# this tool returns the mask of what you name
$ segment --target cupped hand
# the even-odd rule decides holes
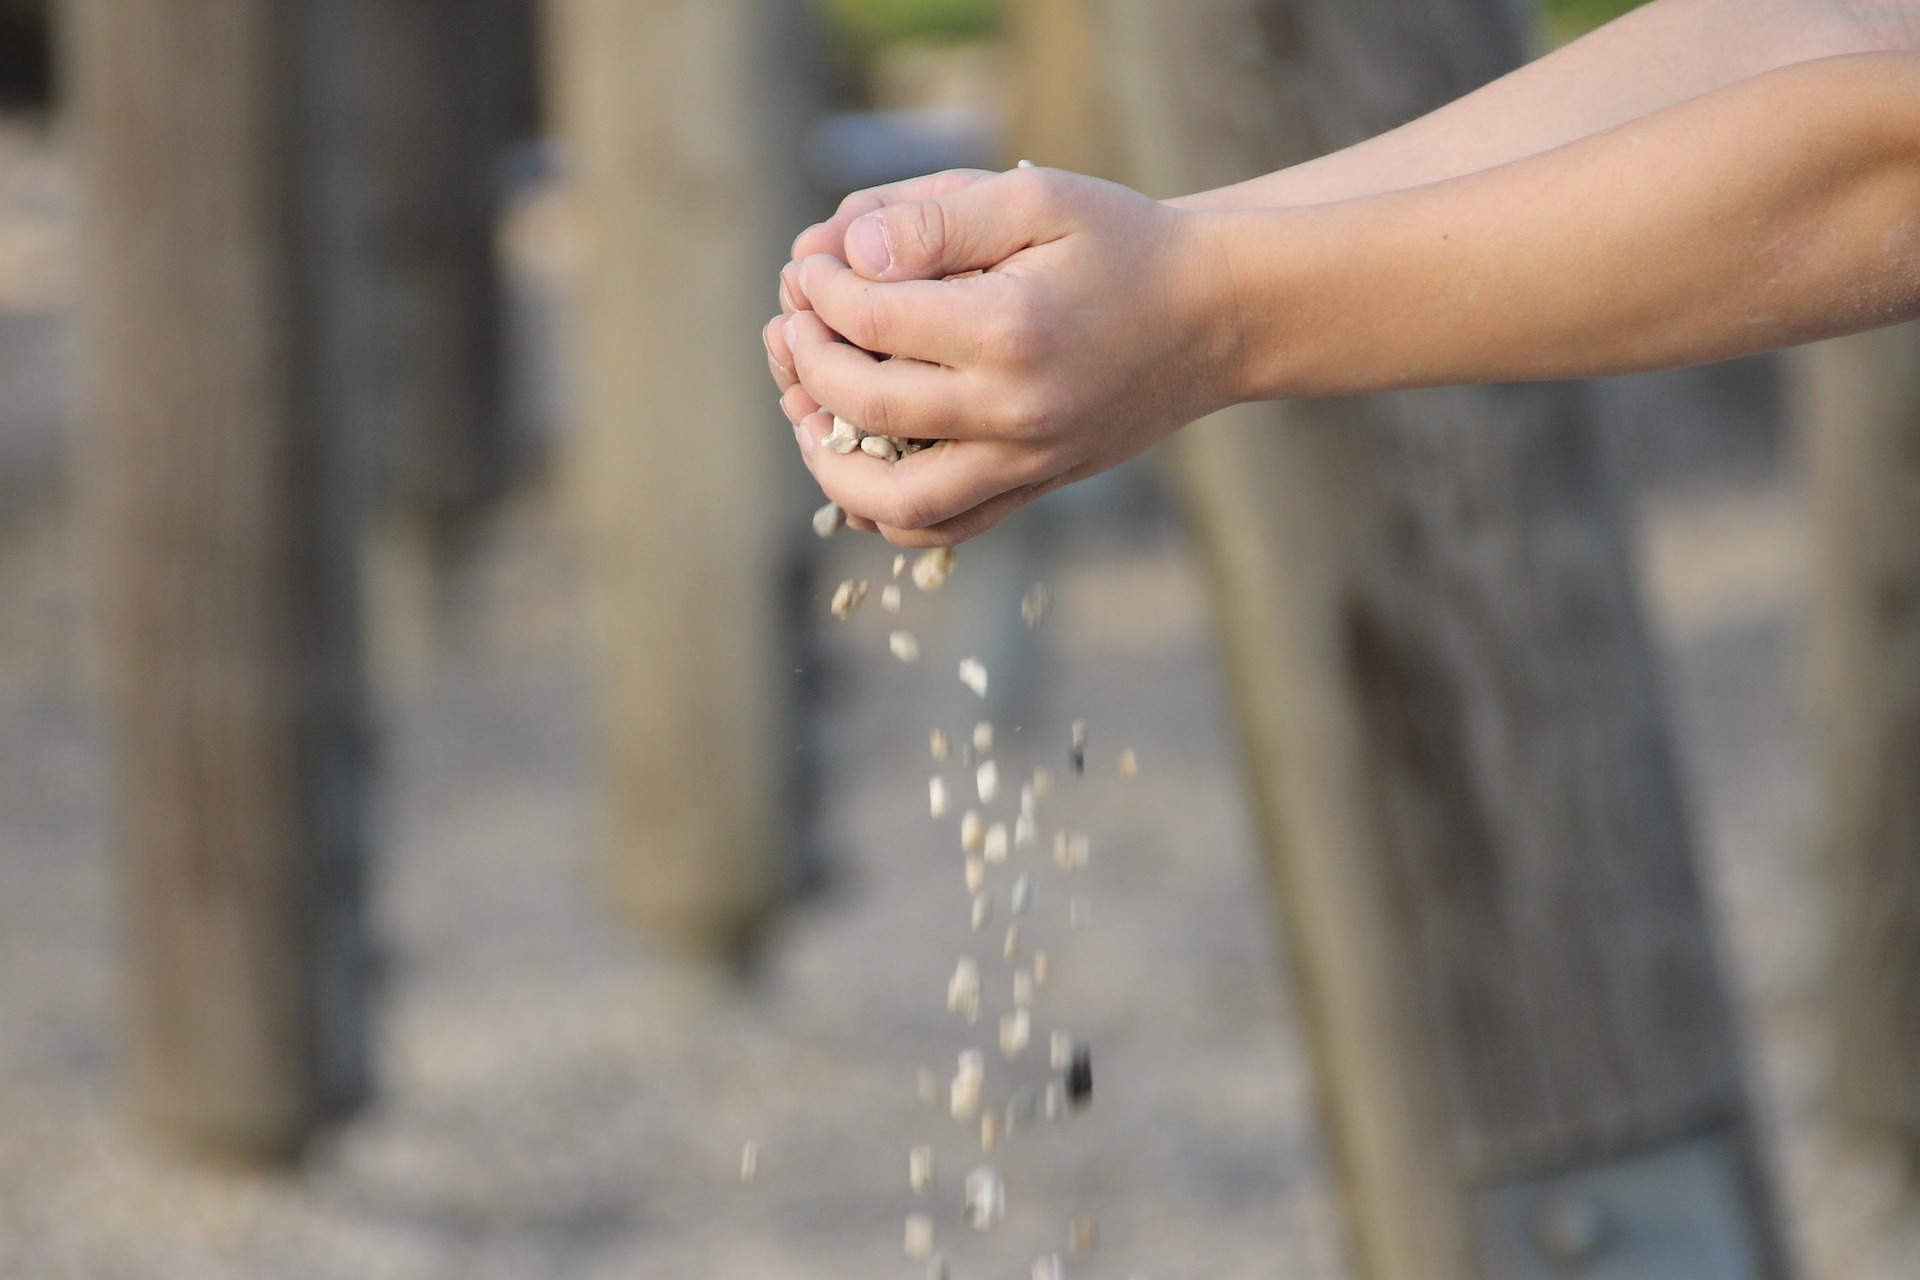
[[[1228,372],[1236,343],[1226,274],[1202,229],[1206,215],[1176,211],[1121,186],[1051,170],[1023,169],[959,181],[939,194],[908,198],[856,197],[834,221],[805,232],[795,248],[821,247],[790,267],[785,290],[795,308],[770,327],[768,349],[807,464],[829,497],[900,545],[950,544],[974,536],[1032,498],[1128,459],[1199,415],[1232,401]],[[875,434],[943,443],[893,462],[824,447],[834,413]]]

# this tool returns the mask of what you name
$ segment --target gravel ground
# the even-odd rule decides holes
[[[44,464],[0,509],[0,1280],[659,1278],[914,1276],[900,1252],[909,1144],[938,1144],[937,1235],[960,1276],[1018,1276],[1082,1208],[1098,1214],[1104,1239],[1085,1276],[1327,1278],[1345,1276],[1308,1079],[1225,719],[1201,588],[1177,524],[1140,476],[1051,500],[1035,518],[967,549],[947,590],[906,600],[927,657],[914,669],[891,662],[876,596],[846,625],[826,618],[825,597],[840,576],[886,577],[886,551],[849,536],[828,545],[815,611],[813,752],[825,888],[789,913],[751,983],[685,969],[639,945],[597,902],[577,570],[553,494],[530,492],[505,514],[462,585],[432,660],[386,681],[387,796],[377,902],[387,984],[378,1101],[293,1174],[263,1176],[184,1166],[128,1131],[115,1107],[112,911],[103,751],[78,547],[67,503]],[[1742,997],[1797,1242],[1811,1280],[1889,1280],[1920,1275],[1920,1215],[1893,1153],[1848,1138],[1831,1125],[1824,1093],[1822,879],[1808,851],[1813,809],[1802,695],[1804,522],[1790,484],[1748,474],[1648,504],[1648,585],[1660,621],[1713,890]],[[991,656],[1002,768],[1063,767],[1069,721],[1090,721],[1091,769],[1057,808],[1094,835],[1091,930],[1061,928],[1065,885],[1046,868],[1036,918],[1054,961],[1035,1036],[1063,1020],[1096,1047],[1096,1101],[1088,1113],[1007,1141],[1008,1223],[986,1238],[959,1226],[958,1186],[978,1143],[913,1096],[918,1066],[948,1073],[965,1038],[941,1000],[954,956],[974,947],[950,832],[925,817],[927,728],[964,736],[979,707],[951,675],[965,651]],[[10,296],[1,284],[0,371],[16,331],[59,345],[61,294]],[[1036,575],[1054,586],[1055,612],[1031,635],[1017,622],[1018,595]],[[739,1184],[739,1148],[750,1137],[763,1146],[758,1182]],[[991,1010],[1007,979],[990,946],[983,956]],[[1113,763],[1123,745],[1139,751],[1140,777],[1122,783]],[[31,454],[45,460],[45,415],[35,411]],[[0,446],[27,431],[0,410]]]

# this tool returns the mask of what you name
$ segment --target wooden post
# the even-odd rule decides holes
[[[781,813],[788,746],[781,573],[794,540],[813,536],[784,500],[780,468],[793,467],[791,433],[774,404],[758,329],[777,309],[775,274],[799,217],[797,172],[804,42],[788,38],[805,16],[802,0],[550,0],[548,37],[558,122],[567,147],[583,252],[578,283],[578,477],[597,611],[610,885],[621,908],[655,938],[689,953],[721,956],[745,949],[766,921],[780,886]]]
[[[1821,840],[1834,881],[1837,1050],[1833,1097],[1850,1120],[1920,1142],[1920,323],[1815,344],[1793,356],[1798,416],[1809,460],[1817,515],[1817,634],[1825,813]]]
[[[1372,1280],[1471,1280],[1574,1274],[1775,1277],[1783,1273],[1687,831],[1656,675],[1638,613],[1620,502],[1580,386],[1543,384],[1460,388],[1342,400],[1242,406],[1190,430],[1180,451],[1211,570],[1256,801],[1288,925],[1360,1273]],[[1108,85],[1138,183],[1159,196],[1241,180],[1391,126],[1473,87],[1520,59],[1522,37],[1501,0],[1304,0],[1109,0],[1094,7],[1112,60]]]
[[[88,511],[97,552],[109,690],[117,725],[128,1072],[136,1111],[174,1140],[224,1155],[290,1157],[322,1120],[352,1104],[365,1086],[365,1019],[359,891],[365,752],[354,606],[355,485],[337,395],[353,298],[332,203],[337,88],[316,72],[331,49],[324,7],[242,0],[76,0],[68,12],[72,100],[80,137],[91,283],[92,426]]]
[[[435,549],[441,549],[508,487],[517,458],[506,405],[500,291],[494,243],[501,159],[517,129],[530,130],[532,34],[526,0],[354,0],[365,86],[358,114],[369,189],[368,232],[377,266],[391,344],[384,358],[394,431],[388,445],[397,498],[421,520]]]

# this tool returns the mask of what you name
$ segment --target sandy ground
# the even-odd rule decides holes
[[[916,1276],[900,1252],[908,1145],[937,1143],[936,1235],[961,1276],[1021,1276],[1079,1210],[1097,1213],[1104,1239],[1082,1276],[1326,1278],[1345,1276],[1308,1077],[1228,731],[1203,594],[1177,521],[1140,476],[1054,500],[1030,523],[967,551],[946,592],[909,596],[904,618],[927,650],[917,669],[892,663],[874,601],[844,626],[825,616],[825,589],[842,576],[886,577],[886,551],[846,536],[826,546],[807,672],[812,722],[794,750],[812,752],[826,889],[788,913],[755,981],[736,985],[650,954],[595,899],[589,679],[581,644],[578,567],[552,492],[530,492],[505,513],[462,584],[431,661],[388,678],[383,741],[390,770],[376,902],[387,976],[378,1101],[293,1174],[258,1176],[190,1167],[128,1130],[116,1108],[111,877],[103,733],[71,505],[18,412],[0,414],[17,476],[0,517],[0,1279],[23,1280],[698,1278]],[[1649,594],[1660,623],[1706,861],[1806,1276],[1819,1280],[1920,1277],[1920,1215],[1890,1153],[1850,1141],[1831,1125],[1824,1098],[1822,877],[1808,850],[1814,809],[1803,692],[1804,521],[1791,480],[1766,467],[1651,490],[1645,523]],[[1010,775],[1063,763],[1069,721],[1089,720],[1092,767],[1054,811],[1093,833],[1090,930],[1065,928],[1066,881],[1043,860],[1029,944],[1048,946],[1054,975],[1037,997],[1037,1031],[1064,1024],[1096,1046],[1096,1101],[1086,1114],[1015,1136],[1002,1147],[1009,1220],[988,1237],[960,1226],[958,1186],[978,1143],[913,1096],[918,1066],[949,1072],[968,1035],[942,1007],[947,973],[962,950],[982,954],[991,1009],[1006,1002],[1007,971],[971,933],[951,834],[925,817],[927,728],[964,735],[979,709],[950,673],[966,651],[993,655],[997,755]],[[64,294],[48,285],[0,321],[0,377],[10,393],[22,376],[13,331],[62,350]],[[1017,622],[1019,593],[1037,576],[1053,585],[1055,612],[1032,634]],[[1648,382],[1624,389],[1621,405],[1678,404],[1703,384]],[[750,1137],[763,1147],[758,1182],[740,1185],[739,1148]],[[1123,784],[1113,766],[1122,745],[1138,750],[1140,777]],[[990,1052],[990,1086],[1011,1077]]]

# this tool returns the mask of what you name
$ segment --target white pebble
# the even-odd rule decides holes
[[[1013,835],[1014,848],[1023,848],[1030,847],[1037,843],[1037,821],[1032,813],[1022,813],[1016,818]]]
[[[986,861],[991,864],[998,864],[1006,861],[1009,847],[1006,824],[996,822],[987,828],[984,838],[982,852]]]
[[[1138,770],[1137,754],[1131,747],[1122,751],[1118,758],[1117,769],[1119,776],[1124,779],[1131,779],[1137,776]]]
[[[933,758],[937,761],[944,761],[948,759],[950,754],[950,742],[946,735],[938,729],[933,729],[930,736],[930,750]]]
[[[950,1112],[953,1119],[963,1121],[971,1119],[977,1112],[980,1103],[981,1083],[978,1079],[956,1075],[951,1085],[950,1102]]]
[[[898,452],[888,438],[883,436],[869,435],[859,441],[859,447],[865,453],[880,460],[891,462],[897,460]]]
[[[891,614],[897,614],[901,607],[901,594],[897,585],[890,583],[883,586],[880,597],[880,605],[883,610]]]
[[[992,724],[986,720],[976,723],[972,732],[972,743],[975,751],[983,755],[992,752],[994,741],[994,732]]]
[[[990,1110],[981,1114],[980,1121],[980,1137],[983,1153],[991,1155],[997,1148],[1000,1129],[998,1116]]]
[[[1033,956],[1032,963],[1033,977],[1036,985],[1044,985],[1047,981],[1049,969],[1049,960],[1047,952],[1043,950],[1036,950]]]
[[[1018,955],[1020,941],[1019,924],[1015,922],[1008,927],[1003,945],[1003,957],[1010,961]]]
[[[1056,1070],[1065,1070],[1071,1065],[1073,1049],[1073,1041],[1070,1034],[1063,1030],[1057,1030],[1051,1033],[1049,1060],[1051,1067]]]
[[[1020,611],[1021,617],[1029,628],[1037,626],[1047,611],[1050,601],[1048,590],[1043,584],[1036,582],[1027,591],[1021,600]]]
[[[915,585],[923,591],[935,591],[945,584],[956,563],[956,556],[950,547],[936,547],[923,552],[913,563],[911,574]]]
[[[947,998],[947,1007],[950,1012],[963,1013],[970,1023],[978,1018],[980,994],[979,970],[976,962],[970,958],[961,957],[950,979]]]
[[[1033,1280],[1063,1280],[1063,1270],[1061,1260],[1057,1254],[1046,1254],[1034,1261],[1031,1273]]]
[[[988,671],[976,658],[969,657],[961,660],[959,664],[959,680],[978,696],[984,698],[988,688]]]
[[[1090,856],[1090,838],[1083,833],[1069,831],[1064,829],[1056,832],[1053,844],[1053,857],[1060,869],[1068,872],[1083,869],[1088,863]]]
[[[969,893],[979,893],[985,885],[985,864],[979,857],[968,856],[964,861],[964,879]]]
[[[1020,812],[1022,816],[1037,817],[1037,804],[1038,796],[1035,788],[1031,782],[1022,786],[1020,797]]]
[[[949,798],[944,778],[934,777],[929,780],[929,801],[931,816],[937,819],[943,817],[948,812]]]
[[[978,1050],[968,1049],[959,1055],[958,1067],[950,1086],[950,1112],[954,1119],[970,1119],[978,1109],[984,1077],[984,1057]]]
[[[918,1261],[924,1261],[932,1257],[934,1226],[932,1218],[923,1212],[908,1215],[905,1225],[905,1250],[908,1257]]]
[[[975,893],[972,905],[972,929],[977,932],[983,928],[991,914],[991,896],[983,892]]]
[[[743,1145],[741,1159],[740,1176],[743,1183],[751,1184],[756,1180],[760,1153],[759,1143],[748,1139]]]
[[[830,604],[830,611],[836,617],[843,620],[847,619],[868,594],[869,584],[864,580],[855,581],[849,580],[841,583],[837,588]]]
[[[960,827],[960,838],[963,851],[972,852],[980,849],[985,833],[985,823],[977,810],[969,809],[962,815]]]
[[[937,1158],[934,1148],[929,1145],[918,1145],[911,1148],[909,1155],[909,1184],[915,1192],[925,1192],[933,1182],[937,1174]]]
[[[835,414],[832,429],[824,441],[825,446],[842,455],[850,453],[860,446],[861,432],[854,424]]]
[[[998,787],[998,771],[996,763],[992,760],[986,760],[977,767],[976,774],[976,786],[978,797],[983,804],[991,803],[997,795]]]
[[[984,1230],[993,1227],[1003,1219],[1005,1210],[1004,1185],[1000,1177],[990,1166],[980,1166],[968,1174],[965,1183],[963,1205],[967,1219],[975,1229]]]
[[[1021,968],[1014,973],[1012,987],[1012,996],[1015,1006],[1022,1009],[1031,1007],[1034,996],[1034,978],[1030,971]]]
[[[906,569],[908,559],[905,553],[897,553],[893,558],[891,576],[897,580]]]
[[[917,642],[911,633],[904,630],[894,630],[889,637],[889,647],[894,656],[901,662],[910,664],[918,661],[920,653]]]
[[[817,510],[812,517],[812,526],[817,536],[823,539],[830,538],[846,524],[846,517],[843,509],[836,502],[828,502]]]
[[[1032,787],[1037,798],[1046,798],[1053,793],[1053,776],[1051,771],[1044,767],[1036,767],[1033,774]]]
[[[1024,915],[1032,909],[1035,890],[1032,874],[1024,872],[1017,877],[1012,890],[1010,908],[1015,916]]]
[[[1030,1037],[1030,1015],[1027,1009],[1019,1008],[1010,1013],[1002,1015],[999,1027],[999,1044],[1003,1055],[1009,1059],[1016,1058],[1027,1047]]]

